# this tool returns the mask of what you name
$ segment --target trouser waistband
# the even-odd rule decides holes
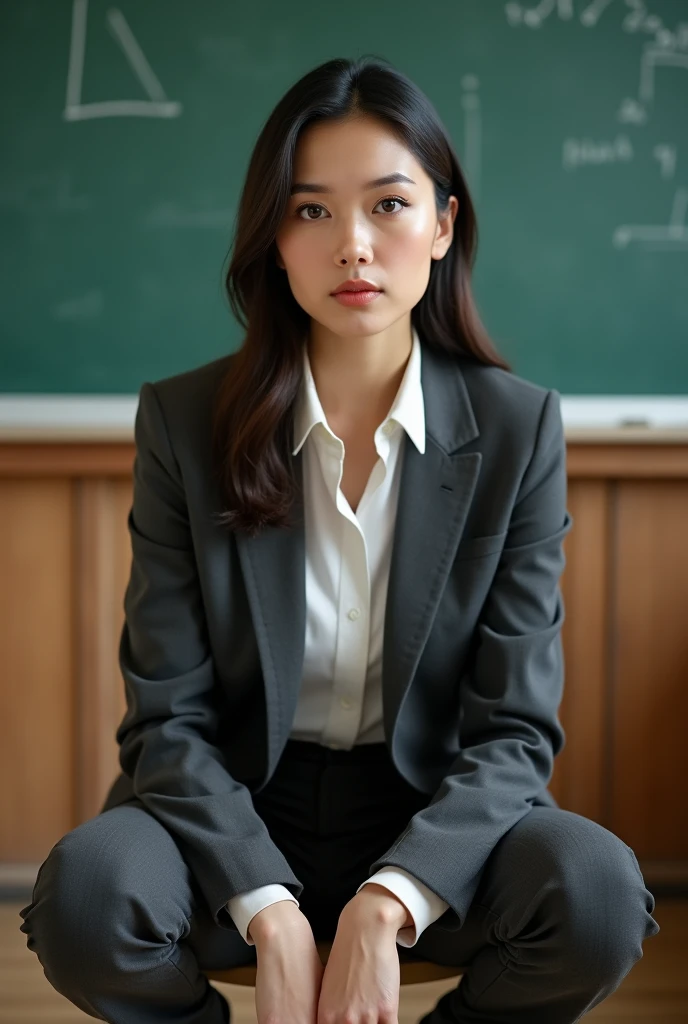
[[[288,739],[282,754],[283,760],[303,760],[324,763],[344,764],[391,763],[391,756],[385,743],[362,743],[356,744],[350,749],[332,748],[317,742],[292,739]]]

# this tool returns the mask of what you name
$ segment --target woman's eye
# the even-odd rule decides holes
[[[398,203],[405,207],[409,205],[408,202],[398,197],[390,197],[385,199],[382,199],[378,205],[381,203]],[[388,210],[384,212],[395,214],[400,212],[399,210],[395,211],[390,211]]]
[[[296,214],[300,219],[309,220],[318,220],[324,218],[318,217],[301,217],[301,212],[305,210],[311,211],[325,209],[319,204],[311,204],[303,204],[296,210]],[[397,203],[405,207],[409,206],[409,202],[399,197],[388,197],[379,201],[376,205],[378,206],[383,203]],[[386,210],[383,212],[390,216],[396,216],[402,211],[398,210],[394,211]]]

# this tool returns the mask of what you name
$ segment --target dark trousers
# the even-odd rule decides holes
[[[642,941],[658,932],[652,894],[646,889],[633,851],[611,832],[591,820],[560,808],[535,807],[505,834],[487,858],[473,903],[462,927],[447,931],[446,922],[457,918],[451,909],[425,930],[414,947],[396,946],[401,960],[418,958],[467,967],[466,973],[423,1020],[428,1024],[571,1024],[614,991],[642,955]],[[170,833],[136,799],[87,820],[61,838],[40,867],[31,903],[20,912],[28,948],[37,954],[49,983],[88,1015],[117,1024],[148,1024],[173,1020],[179,1024],[223,1024],[231,1019],[229,1004],[199,971],[255,962],[256,952],[235,930],[218,928],[200,897],[199,889]],[[254,805],[304,887],[299,903],[317,938],[333,938],[339,913],[369,873],[369,865],[389,847],[413,814],[431,800],[408,785],[394,767],[384,744],[364,745],[345,751],[289,740],[277,770],[263,791],[254,795]],[[457,856],[460,860],[461,829],[457,829]]]

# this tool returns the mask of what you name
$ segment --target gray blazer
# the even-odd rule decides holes
[[[563,691],[564,671],[560,633],[564,615],[559,579],[565,563],[562,543],[573,522],[566,509],[566,449],[558,394],[500,369],[438,354],[421,341],[427,444],[422,456],[406,436],[384,632],[383,685],[385,738],[398,771],[429,800],[370,869],[392,864],[410,871],[450,905],[435,925],[453,931],[463,924],[487,858],[501,837],[535,805],[558,806],[546,788],[565,738],[557,715]],[[133,503],[128,518],[133,554],[119,654],[128,708],[117,730],[121,768],[101,812],[135,798],[173,834],[219,927],[236,928],[225,907],[232,896],[268,883],[282,883],[299,899],[303,887],[252,805],[252,796],[270,780],[289,734],[301,682],[305,629],[304,530],[300,489],[288,529],[269,528],[255,538],[220,527],[211,517],[223,507],[211,463],[211,407],[216,384],[231,365],[231,354],[189,371],[141,386],[136,417]],[[295,478],[302,483],[301,452],[294,459]]]

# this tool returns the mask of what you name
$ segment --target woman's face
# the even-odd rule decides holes
[[[366,116],[335,123],[325,122],[311,126],[300,137],[295,155],[293,191],[276,237],[278,266],[285,270],[296,302],[314,319],[337,335],[376,335],[412,309],[423,296],[428,283],[432,259],[442,259],[451,244],[458,200],[452,195],[447,216],[438,220],[432,181],[408,149],[381,123]],[[331,294],[336,287],[352,277],[365,278],[384,292],[366,306],[343,306]],[[369,187],[370,181],[396,173],[408,179]]]

